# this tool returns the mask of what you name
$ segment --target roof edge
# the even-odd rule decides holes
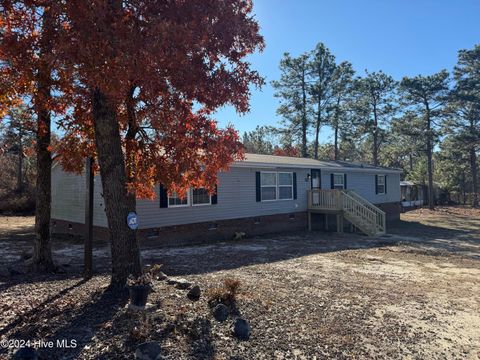
[[[403,173],[403,170],[394,168],[377,168],[357,167],[359,168],[347,167],[341,166],[335,167],[320,165],[291,164],[278,164],[265,162],[265,163],[246,161],[236,161],[229,166],[234,167],[238,167],[242,168],[246,167],[261,168],[296,168],[309,169],[316,168],[335,171],[361,172],[389,173]]]

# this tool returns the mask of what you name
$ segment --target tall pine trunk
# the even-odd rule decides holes
[[[434,201],[433,175],[433,158],[432,160],[433,154],[433,144],[431,124],[430,110],[428,102],[425,102],[426,110],[427,146],[427,161],[428,183],[428,201],[430,210],[435,210]]]
[[[306,158],[308,156],[307,149],[307,133],[308,129],[307,110],[306,85],[305,76],[306,76],[305,71],[305,66],[303,66],[302,73],[302,129],[302,140],[301,149],[302,157]]]
[[[107,220],[110,233],[112,260],[112,271],[111,284],[115,287],[120,287],[124,285],[128,276],[132,274],[136,276],[141,275],[140,253],[135,231],[130,229],[127,224],[127,214],[136,210],[134,197],[127,195],[125,164],[116,112],[115,108],[102,91],[96,88],[93,92],[93,111],[95,140],[100,168]]]
[[[334,128],[334,159],[336,162],[339,158],[339,154],[338,139],[338,124],[336,124]]]
[[[339,115],[340,109],[339,111],[340,103],[340,96],[337,100],[335,111],[334,131],[334,159],[335,161],[339,160],[339,148],[338,144],[339,130]]]
[[[48,9],[43,12],[43,19],[44,35],[41,41],[41,52],[40,57],[43,61],[40,62],[37,75],[37,93],[34,99],[34,105],[37,117],[36,147],[37,157],[36,198],[35,229],[35,238],[33,255],[30,261],[30,266],[33,271],[52,271],[55,269],[52,257],[51,248],[50,226],[51,214],[51,173],[52,159],[50,150],[51,126],[51,115],[48,107],[48,103],[51,98],[51,71],[50,66],[44,59],[51,51],[51,46],[48,35],[52,30],[53,26],[52,22],[53,20]]]
[[[317,159],[318,159],[319,140],[319,136],[321,123],[320,116],[318,116],[316,124],[315,132],[315,136],[314,153],[314,158]]]
[[[378,160],[378,152],[379,148],[378,141],[378,118],[376,105],[374,103],[373,110],[374,117],[373,138],[373,147],[372,151],[373,159],[373,164],[374,166],[378,166],[379,161]]]
[[[472,177],[473,195],[472,206],[474,207],[478,207],[479,203],[478,198],[478,175],[477,162],[477,158],[476,151],[474,147],[473,146],[470,150],[470,161]]]

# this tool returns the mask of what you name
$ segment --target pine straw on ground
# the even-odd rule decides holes
[[[105,291],[109,280],[106,275],[99,275],[86,282],[72,274],[61,276],[15,277],[1,284],[0,319],[0,338],[34,340],[75,339],[79,345],[75,348],[41,349],[43,358],[118,359],[132,359],[136,346],[145,341],[156,341],[161,345],[163,357],[167,359],[237,359],[350,358],[373,359],[396,358],[432,359],[479,358],[480,335],[478,331],[480,298],[480,259],[478,231],[459,232],[458,215],[439,215],[440,226],[434,226],[432,218],[427,221],[419,211],[403,215],[405,221],[397,226],[390,237],[374,239],[348,234],[343,236],[318,232],[293,235],[281,235],[214,245],[150,251],[144,254],[149,262],[163,262],[166,275],[179,275],[200,286],[203,294],[197,303],[187,299],[186,292],[160,281],[155,281],[155,292],[148,297],[151,305],[145,313],[127,310],[124,296]],[[225,278],[238,279],[241,283],[234,305],[236,316],[243,316],[251,322],[252,338],[244,342],[236,340],[231,334],[232,316],[224,323],[215,322],[209,307],[207,293],[221,285]],[[430,229],[429,236],[416,238],[404,235],[413,225],[424,230]],[[454,224],[451,228],[444,227],[449,216]],[[8,352],[0,350],[0,356],[7,356]],[[455,230],[456,239],[449,236]]]

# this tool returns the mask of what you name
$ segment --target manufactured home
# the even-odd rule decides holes
[[[409,181],[400,181],[401,195],[401,204],[404,210],[420,207],[424,205],[424,190],[426,186]]]
[[[360,231],[370,235],[386,233],[386,222],[400,217],[400,178],[401,170],[341,161],[322,161],[311,159],[268,155],[246,154],[245,159],[232,164],[229,171],[219,173],[216,194],[210,195],[203,189],[191,189],[185,199],[170,195],[162,185],[156,186],[156,200],[141,200],[137,201],[138,233],[141,240],[158,242],[165,245],[195,243],[230,238],[238,231],[250,236],[283,231],[314,229],[343,231],[348,230]],[[59,164],[52,168],[52,231],[59,233],[84,234],[86,176],[64,172]],[[100,180],[98,175],[94,182],[93,224],[95,238],[108,238],[107,224]]]

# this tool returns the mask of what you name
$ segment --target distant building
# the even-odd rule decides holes
[[[424,205],[425,201],[425,188],[423,185],[415,183],[411,181],[400,181],[401,199],[401,204],[404,209],[409,209],[419,207]]]

